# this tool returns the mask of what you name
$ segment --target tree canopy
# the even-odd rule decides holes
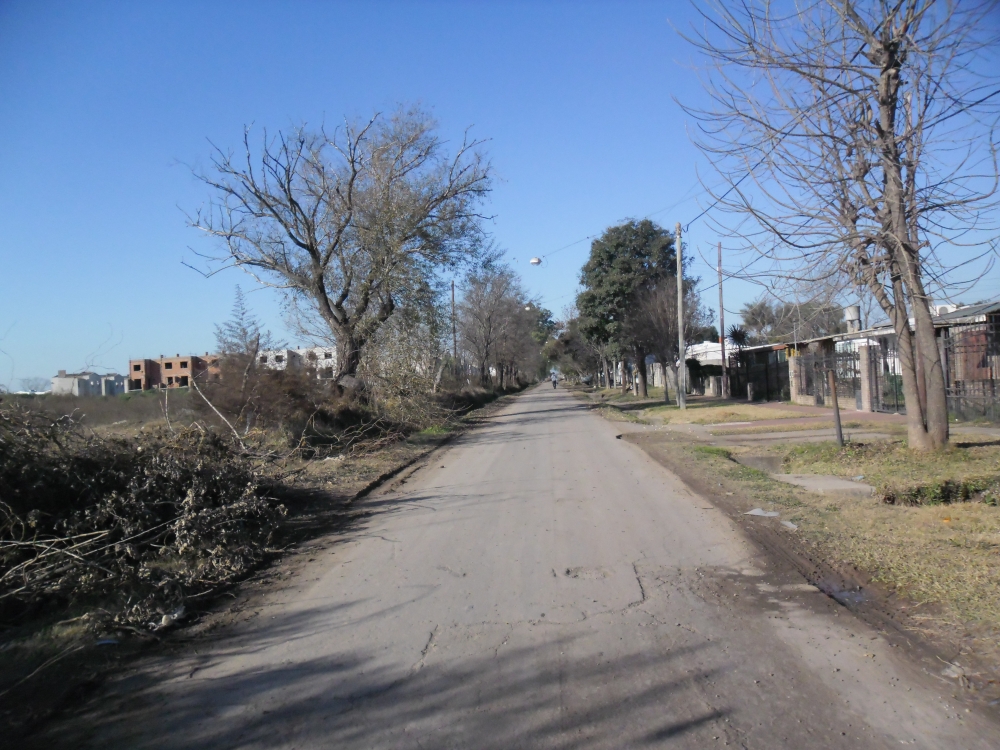
[[[441,269],[477,258],[483,245],[482,216],[477,209],[491,189],[491,167],[479,150],[480,142],[464,140],[453,155],[449,154],[432,118],[420,109],[401,109],[386,118],[378,114],[367,123],[349,123],[331,134],[300,129],[263,140],[261,149],[251,147],[248,128],[240,156],[218,149],[213,159],[214,173],[201,177],[215,191],[216,200],[193,218],[192,224],[220,241],[225,252],[219,260],[242,268],[262,282],[284,290],[295,301],[304,303],[293,308],[319,319],[338,348],[338,383],[353,390],[360,386],[355,376],[366,345],[393,314],[416,298]]]
[[[795,303],[791,302],[772,302],[766,299],[759,299],[742,307],[740,314],[752,344],[779,343],[786,343],[822,337],[847,331],[843,319],[843,307],[832,303],[814,302]]]
[[[592,243],[590,257],[581,271],[580,280],[583,290],[577,298],[581,333],[597,343],[615,345],[623,351],[630,349],[637,343],[629,325],[629,316],[634,312],[638,298],[666,278],[676,278],[676,258],[673,235],[654,222],[646,219],[640,221],[632,220],[609,228]]]

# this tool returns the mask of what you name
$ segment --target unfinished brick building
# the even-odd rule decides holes
[[[127,391],[134,391],[189,387],[192,378],[198,377],[200,382],[217,379],[221,376],[217,355],[210,355],[206,352],[204,356],[191,355],[168,357],[161,356],[156,359],[142,359],[130,360],[128,372]]]

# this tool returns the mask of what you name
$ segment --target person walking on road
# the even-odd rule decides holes
[[[550,376],[552,384],[553,389],[557,389],[557,383],[558,377],[556,373],[552,372]]]

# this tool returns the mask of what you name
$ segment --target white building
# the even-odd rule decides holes
[[[259,353],[258,360],[259,364],[270,369],[283,370],[290,368],[295,369],[307,368],[315,370],[318,378],[323,379],[332,378],[336,372],[337,356],[336,349],[332,347],[312,347],[308,348],[270,350]]]
[[[686,346],[685,359],[696,359],[704,366],[722,366],[722,348],[720,343],[708,341]]]
[[[51,379],[52,386],[50,391],[54,395],[92,396],[112,396],[121,394],[125,392],[125,377],[118,374],[110,374],[102,375],[92,372],[68,373],[64,370],[60,370],[57,375]]]

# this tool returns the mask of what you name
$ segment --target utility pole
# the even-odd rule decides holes
[[[719,307],[719,341],[721,349],[722,371],[721,391],[719,395],[726,398],[729,394],[725,340],[724,311],[723,300],[722,252],[721,242],[718,242],[718,267]]]
[[[453,344],[453,365],[455,373],[455,377],[459,378],[459,367],[457,357],[457,332],[455,306],[455,283],[453,278],[451,284],[451,301]]]
[[[677,395],[678,405],[681,410],[686,409],[686,378],[684,321],[683,284],[682,243],[681,223],[677,222],[676,227],[675,246],[676,252],[677,272],[678,333],[679,361],[677,383]]]

